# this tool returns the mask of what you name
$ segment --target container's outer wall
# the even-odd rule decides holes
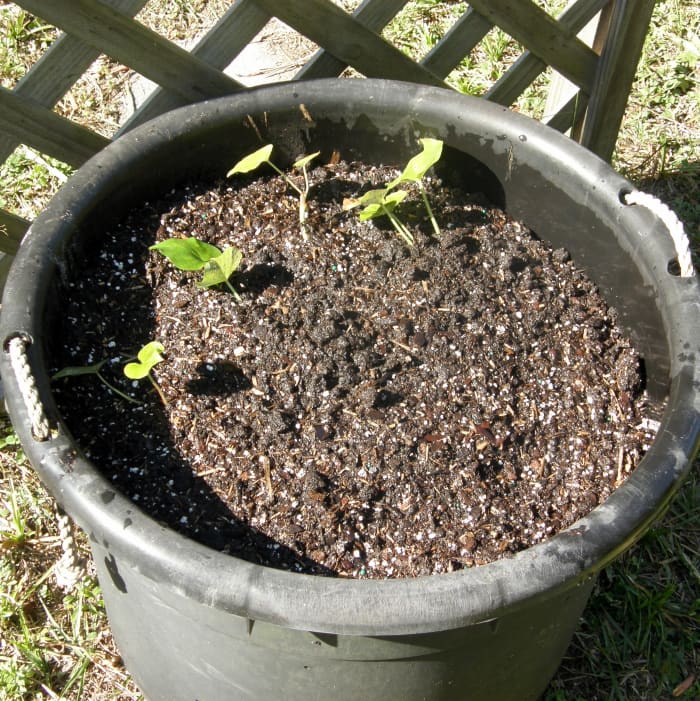
[[[151,701],[235,701],[244,700],[326,701],[333,699],[380,701],[535,701],[557,669],[593,587],[593,578],[548,600],[469,627],[420,635],[372,637],[335,635],[294,630],[249,619],[203,605],[132,572],[126,564],[119,566],[108,551],[94,544],[92,548],[114,637],[130,672]]]

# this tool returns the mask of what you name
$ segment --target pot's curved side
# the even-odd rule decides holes
[[[190,633],[201,639],[200,679],[219,679],[216,693],[238,683],[240,690],[197,698],[243,698],[258,685],[267,656],[249,657],[253,650],[278,649],[282,639],[296,651],[287,672],[312,699],[313,684],[341,682],[329,660],[352,660],[360,639],[375,672],[371,689],[381,688],[380,678],[393,678],[384,698],[413,698],[391,694],[391,685],[407,684],[428,698],[526,698],[522,683],[514,697],[497,680],[508,663],[495,655],[504,648],[515,674],[524,674],[514,655],[522,651],[533,696],[546,684],[572,632],[598,570],[635,541],[669,503],[696,452],[700,430],[699,370],[700,296],[696,280],[675,278],[666,271],[673,250],[661,223],[647,212],[621,203],[620,193],[632,187],[601,161],[561,135],[495,105],[437,89],[380,81],[319,81],[266,88],[177,110],[133,131],[95,157],[72,178],[33,225],[12,270],[4,298],[0,339],[25,336],[39,396],[57,431],[48,441],[35,441],[26,427],[27,413],[5,351],[0,359],[11,414],[29,457],[55,497],[90,535],[115,633],[146,656],[131,660],[147,679],[156,674],[160,630],[181,660]],[[71,248],[90,245],[110,214],[182,178],[222,176],[234,161],[263,142],[271,142],[288,161],[318,148],[326,157],[337,149],[343,157],[404,163],[422,135],[445,140],[442,175],[484,191],[545,238],[567,247],[617,309],[645,358],[650,392],[670,397],[657,440],[636,472],[609,500],[565,532],[510,559],[450,575],[387,582],[337,580],[286,573],[235,560],[198,545],[159,526],[118,493],[76,450],[53,404],[44,356],[44,320],[61,311],[52,308],[54,286],[71,271]],[[456,639],[478,645],[471,661],[481,673],[472,696],[464,696],[469,683],[459,670],[465,655]],[[184,666],[154,688],[185,689],[194,669]],[[239,677],[210,666],[232,656],[246,661]],[[435,684],[424,662],[444,671],[450,685]],[[323,654],[307,666],[308,649]],[[379,663],[398,656],[410,665]],[[145,627],[155,627],[156,637],[149,637]],[[479,686],[490,675],[492,686]]]
[[[508,614],[452,630],[390,636],[359,636],[299,630],[239,616],[227,611],[206,606],[134,572],[125,563],[115,570],[108,549],[92,546],[112,631],[129,671],[138,682],[150,701],[201,701],[289,699],[295,701],[326,701],[330,698],[353,700],[394,701],[465,699],[472,701],[535,701],[554,674],[574,632],[594,584],[593,578],[574,588],[551,595],[541,607],[524,606]]]

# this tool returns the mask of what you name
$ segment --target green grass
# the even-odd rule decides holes
[[[21,78],[32,63],[34,58],[48,47],[56,35],[56,30],[17,7],[4,3],[0,8],[0,18],[3,30],[0,34],[0,85],[10,88]]]
[[[63,552],[57,530],[53,501],[46,493],[26,461],[7,419],[0,419],[0,602],[0,701],[17,701],[21,699],[67,699],[88,701],[97,697],[122,701],[135,701],[140,696],[124,671],[108,630],[100,592],[95,576],[90,572],[70,591],[64,591],[56,581],[55,570]],[[85,539],[79,536],[81,552],[87,554]]]
[[[561,669],[551,685],[545,701],[580,698],[589,701],[608,699],[618,701],[633,699],[651,700],[671,698],[675,688],[695,676],[683,698],[700,698],[700,679],[696,677],[700,658],[700,506],[700,487],[696,474],[683,488],[667,516],[650,531],[636,547],[603,572]],[[574,686],[577,696],[563,695]]]
[[[652,701],[700,698],[700,485],[697,466],[664,518],[632,550],[603,572],[561,667],[544,696],[544,701]],[[96,581],[91,569],[74,591],[64,592],[57,583],[54,570],[62,555],[53,504],[26,461],[6,420],[0,424],[0,701],[43,699],[136,701],[141,696],[124,669],[109,632]],[[670,204],[684,222],[698,259],[700,240],[700,6],[699,0],[658,0],[612,164],[636,184]],[[0,205],[28,218],[34,216],[70,171],[66,166],[20,146],[0,169]],[[57,32],[10,3],[0,4],[0,82],[11,88],[54,38]],[[58,108],[61,112],[110,134],[119,118],[115,107],[127,75],[113,63],[101,58]],[[406,51],[425,56],[467,3],[411,0],[385,33]],[[496,29],[451,75],[448,81],[463,91],[480,95],[512,63],[520,47]],[[204,30],[208,5],[219,11],[227,3],[180,0],[171,3],[151,2],[139,17],[147,24],[181,42]],[[515,108],[532,115],[542,114],[550,71],[522,96]],[[565,0],[539,1],[554,15],[566,5]],[[86,540],[79,536],[80,551],[87,556]]]
[[[0,167],[0,183],[12,183],[12,187],[3,187],[0,191],[0,207],[9,210],[18,215],[30,219],[34,218],[40,209],[57,191],[71,173],[72,168],[52,158],[39,154],[21,144]]]

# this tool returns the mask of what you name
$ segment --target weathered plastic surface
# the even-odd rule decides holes
[[[636,541],[667,506],[687,473],[697,449],[700,424],[699,369],[700,298],[697,280],[674,277],[667,268],[675,253],[662,223],[642,208],[622,204],[620,194],[633,188],[603,162],[559,134],[496,105],[437,89],[384,81],[339,81],[296,83],[260,89],[174,111],[126,135],[82,167],[34,223],[13,266],[4,296],[0,333],[5,351],[8,339],[19,333],[30,339],[29,358],[43,405],[57,430],[47,442],[33,441],[6,352],[0,353],[0,368],[11,415],[29,458],[57,500],[89,534],[113,631],[130,670],[151,701],[222,701],[230,699],[458,699],[498,701],[537,699],[558,666],[599,570]],[[99,229],[129,205],[193,176],[223,175],[237,159],[262,143],[275,143],[277,160],[284,161],[320,149],[326,159],[336,150],[344,157],[404,164],[421,136],[439,137],[446,143],[441,175],[486,193],[547,240],[568,248],[577,264],[588,270],[630,331],[644,356],[649,392],[669,400],[656,441],[635,473],[603,504],[561,534],[514,557],[467,571],[408,580],[356,581],[291,574],[243,562],[200,546],[158,525],[112,487],[82,455],[62,424],[53,401],[43,352],[49,343],[55,286],[70,272],[75,246],[99,246]]]

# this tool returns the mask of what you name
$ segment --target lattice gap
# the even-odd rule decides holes
[[[482,96],[486,94],[490,87],[499,80],[521,55],[524,49],[521,44],[515,40],[498,27],[493,27],[477,45],[447,77],[446,82],[456,89],[467,94]],[[488,71],[484,72],[484,66],[488,67]]]
[[[18,216],[30,220],[36,216],[63,184],[72,171],[71,167],[20,143],[0,165],[0,182],[13,182],[13,188],[0,188],[0,208],[10,211]]]
[[[230,7],[232,0],[200,0],[184,2],[177,1],[155,3],[151,0],[142,0],[143,8],[135,15],[135,19],[148,28],[179,45],[188,48],[198,42]]]
[[[278,19],[273,17],[224,71],[246,86],[254,86],[293,79],[296,74],[320,47]]]
[[[55,106],[54,111],[61,115],[110,139],[116,134],[128,111],[130,96],[129,84],[134,71],[102,54],[96,58]]]
[[[466,3],[441,3],[437,5],[431,5],[409,1],[404,6],[381,32],[381,36],[415,60],[420,60],[431,50],[467,9]]]

